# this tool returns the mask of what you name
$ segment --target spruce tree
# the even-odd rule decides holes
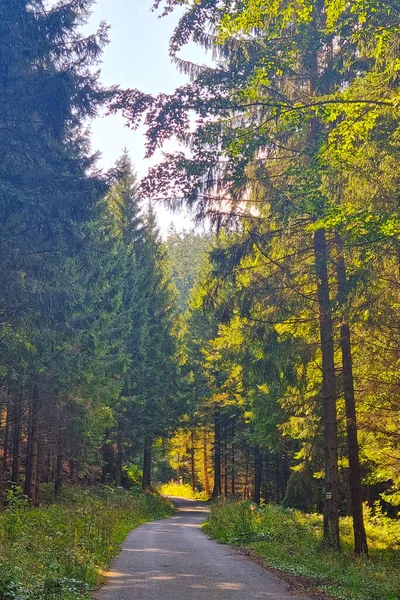
[[[34,503],[37,495],[38,473],[44,466],[41,451],[46,443],[58,457],[63,456],[64,448],[56,448],[54,440],[62,437],[57,428],[63,417],[53,418],[68,398],[88,388],[89,365],[104,372],[105,362],[117,348],[115,342],[106,342],[107,334],[99,331],[99,301],[105,301],[102,315],[109,311],[108,323],[117,309],[114,282],[109,283],[106,293],[104,279],[94,279],[96,268],[103,269],[112,256],[97,253],[99,239],[94,225],[105,211],[101,200],[107,185],[93,170],[94,164],[84,132],[85,119],[93,116],[111,93],[100,86],[97,75],[91,73],[90,68],[99,58],[106,38],[104,27],[95,35],[84,39],[77,29],[88,15],[91,2],[61,2],[52,8],[45,8],[43,2],[0,2],[1,22],[0,28],[2,108],[0,118],[3,133],[3,151],[0,172],[1,250],[1,275],[4,284],[0,297],[2,340],[2,383],[8,397],[10,411],[26,406],[29,417],[27,425],[28,446],[23,448],[21,421],[13,429],[12,479],[18,480],[22,454],[27,454],[25,465],[25,491]],[[10,467],[6,442],[6,469]],[[97,263],[91,261],[96,253]]]
[[[326,462],[325,525],[325,544],[331,547],[339,548],[338,513],[339,494],[336,401],[337,396],[334,353],[334,323],[330,263],[332,235],[324,219],[338,199],[326,192],[327,181],[324,155],[332,140],[338,114],[355,114],[357,120],[367,114],[395,105],[389,98],[380,99],[376,92],[377,83],[371,72],[371,57],[379,71],[384,60],[373,38],[384,41],[379,34],[381,23],[393,27],[393,11],[389,2],[359,7],[353,11],[334,2],[290,3],[271,6],[250,0],[244,3],[234,3],[228,7],[215,2],[199,2],[187,9],[171,41],[171,52],[180,67],[192,76],[192,83],[179,89],[173,96],[153,98],[135,90],[122,92],[113,104],[114,109],[122,108],[129,119],[136,122],[147,112],[149,154],[174,134],[184,141],[188,132],[192,154],[189,158],[182,153],[168,156],[165,162],[153,170],[144,187],[173,203],[179,198],[195,206],[199,217],[209,216],[218,226],[231,224],[239,216],[255,221],[259,205],[252,206],[248,193],[264,176],[268,181],[268,198],[275,201],[269,207],[280,212],[281,226],[289,227],[292,221],[312,222],[308,229],[313,238],[315,279],[319,308]],[[215,68],[198,67],[175,58],[177,53],[191,39],[208,48],[214,47],[218,63]],[[367,548],[362,526],[355,523],[356,552],[365,553]],[[196,110],[199,117],[197,129],[190,134],[189,110]],[[374,49],[366,63],[359,59],[365,54],[366,38]],[[370,91],[356,84],[364,78],[375,82]],[[360,469],[351,467],[355,488],[359,487]],[[356,494],[357,514],[362,515],[360,494]],[[167,13],[180,3],[171,1],[165,4]],[[343,359],[348,371],[350,358],[346,352]],[[364,26],[366,13],[371,14],[371,22]]]

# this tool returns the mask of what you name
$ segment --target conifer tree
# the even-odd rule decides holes
[[[371,61],[360,64],[366,38],[376,48],[385,43],[378,33],[382,22],[393,25],[393,12],[389,2],[359,7],[353,11],[334,2],[282,3],[272,6],[250,1],[223,6],[216,2],[199,2],[187,9],[171,41],[171,53],[175,58],[179,49],[192,39],[209,48],[214,46],[218,62],[215,68],[204,68],[176,59],[180,67],[192,76],[192,83],[179,89],[174,95],[155,98],[133,91],[122,92],[113,104],[114,109],[122,108],[128,118],[136,123],[147,112],[149,155],[173,134],[183,141],[190,137],[191,157],[178,153],[153,170],[145,185],[146,189],[174,203],[177,197],[195,206],[199,217],[209,216],[219,226],[227,224],[239,215],[254,221],[260,205],[252,205],[249,190],[255,186],[254,180],[267,179],[268,198],[274,201],[268,206],[280,216],[280,226],[290,227],[291,222],[303,220],[313,238],[315,279],[319,309],[322,366],[325,443],[325,544],[330,547],[339,548],[338,512],[339,495],[334,328],[330,264],[332,234],[326,228],[325,218],[338,198],[326,192],[327,178],[324,154],[333,138],[337,115],[355,113],[356,120],[395,104],[389,99],[379,99],[373,86],[370,91],[357,85],[363,77],[376,84],[375,77],[370,75]],[[363,529],[360,494],[354,494],[358,518],[354,521],[356,552],[365,554],[367,547]],[[196,110],[199,116],[198,128],[190,134],[189,110]],[[351,466],[351,479],[359,489],[360,469]],[[351,356],[344,351],[343,359],[348,373]],[[170,0],[165,3],[167,13],[178,3]],[[371,14],[371,22],[364,26],[366,13]],[[378,54],[373,50],[369,57],[376,61]],[[355,421],[354,405],[350,413]],[[346,392],[347,403],[352,396]]]
[[[174,326],[175,316],[175,296],[169,276],[166,253],[159,239],[154,211],[151,204],[146,208],[137,186],[135,174],[126,150],[112,173],[114,181],[106,200],[109,214],[109,226],[117,241],[123,275],[122,316],[126,323],[123,336],[125,353],[128,362],[121,378],[120,396],[112,406],[113,424],[107,431],[103,446],[103,479],[110,477],[118,486],[123,482],[123,470],[136,456],[140,447],[143,452],[143,487],[148,488],[151,484],[152,447],[155,440],[165,434],[178,415],[180,402]]]
[[[47,445],[50,458],[45,470],[54,474],[51,457],[58,457],[58,474],[67,450],[54,442],[63,436],[57,425],[63,421],[65,403],[92,390],[94,396],[112,389],[112,370],[107,365],[112,357],[119,361],[119,344],[112,335],[112,320],[118,308],[118,277],[107,281],[113,259],[111,254],[98,253],[101,238],[94,224],[100,222],[105,209],[101,200],[107,185],[94,171],[94,158],[90,155],[84,131],[84,119],[93,116],[111,93],[99,85],[97,74],[92,74],[89,69],[99,58],[107,36],[104,27],[95,35],[84,38],[77,28],[88,15],[91,2],[61,2],[47,10],[41,1],[0,2],[2,59],[1,70],[3,155],[0,173],[1,247],[1,276],[4,284],[0,295],[2,354],[1,377],[8,403],[7,415],[15,414],[11,456],[9,440],[5,440],[4,469],[12,471],[12,480],[18,481],[21,467],[25,469],[25,491],[34,503],[38,489],[38,473],[45,469],[43,449]],[[30,415],[26,424],[27,448],[22,437],[24,413]],[[89,380],[100,374],[97,389]],[[20,459],[26,453],[26,462]]]
[[[175,294],[169,277],[166,251],[160,241],[153,206],[149,204],[145,218],[146,233],[138,253],[138,261],[141,271],[141,295],[145,303],[144,309],[136,316],[141,334],[139,351],[141,360],[135,367],[134,393],[139,402],[138,414],[143,443],[143,489],[151,486],[152,459],[152,445],[157,437],[161,437],[176,423],[181,411],[181,397],[179,389],[179,377],[174,330],[175,312]]]

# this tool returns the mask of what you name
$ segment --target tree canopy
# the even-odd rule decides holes
[[[0,168],[0,327],[1,479],[3,487],[21,485],[33,504],[40,500],[40,483],[52,481],[58,494],[65,479],[129,486],[140,483],[145,488],[174,476],[211,495],[274,502],[324,514],[324,546],[339,550],[339,514],[352,515],[356,554],[369,553],[363,518],[363,501],[396,515],[400,504],[399,393],[399,138],[399,9],[393,0],[284,0],[199,1],[159,0],[154,6],[165,14],[180,8],[181,16],[170,43],[171,58],[190,80],[172,93],[153,96],[138,89],[104,88],[97,68],[108,33],[104,24],[95,35],[83,36],[79,26],[89,18],[91,0],[62,0],[50,8],[38,0],[0,1],[0,65],[2,153]],[[172,138],[181,144],[139,181],[126,150],[107,174],[99,171],[86,134],[87,123],[101,108],[122,113],[129,127],[145,126],[148,158]],[[160,200],[175,209],[188,206],[195,215],[194,230],[179,232],[172,227],[163,241],[157,227],[156,211]],[[185,46],[192,41],[213,54],[212,66],[196,65],[182,58]],[[196,227],[200,221],[210,226],[210,233],[200,233]]]

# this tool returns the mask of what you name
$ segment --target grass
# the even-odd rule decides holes
[[[90,591],[100,583],[102,573],[118,550],[120,545],[130,530],[147,521],[169,516],[175,511],[168,501],[153,493],[132,493],[122,490],[99,486],[92,488],[66,488],[58,501],[48,497],[49,503],[33,509],[28,507],[24,498],[18,493],[11,494],[7,509],[0,514],[0,600],[82,600],[90,597]]]
[[[338,553],[322,550],[320,546],[322,535],[322,516],[313,514],[308,514],[274,505],[267,505],[257,508],[250,503],[221,502],[214,505],[209,520],[205,525],[206,532],[222,543],[244,546],[248,548],[268,565],[291,575],[300,576],[313,588],[327,592],[331,597],[343,600],[398,600],[400,596],[400,521],[387,518],[378,513],[374,517],[371,511],[366,511],[366,524],[370,553],[369,558],[360,558],[353,555],[353,536],[350,518],[342,518],[340,524],[342,544],[342,552]]]
[[[181,484],[173,481],[169,481],[171,482],[165,484],[161,484],[158,489],[159,493],[163,495],[170,496],[175,496],[183,498],[204,500],[205,501],[209,499],[205,492],[197,491],[197,489],[194,493],[190,484]]]

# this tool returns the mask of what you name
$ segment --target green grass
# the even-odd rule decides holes
[[[0,600],[82,600],[90,597],[90,591],[100,583],[102,573],[118,550],[120,545],[130,530],[147,521],[170,516],[174,511],[172,505],[156,493],[133,493],[101,486],[92,488],[65,488],[61,498],[56,502],[49,497],[50,504],[30,509],[23,498],[17,494],[12,495],[7,509],[0,514]]]
[[[292,575],[306,577],[306,581],[312,588],[323,590],[333,597],[342,600],[398,600],[400,596],[400,521],[386,518],[378,513],[375,517],[367,510],[366,524],[370,553],[369,559],[354,557],[351,521],[348,517],[341,520],[342,553],[323,551],[320,546],[322,534],[322,516],[312,515],[274,505],[263,506],[258,509],[250,503],[221,502],[213,506],[209,521],[204,526],[207,533],[222,543],[245,546],[269,565]]]
[[[172,481],[165,484],[161,484],[157,490],[162,494],[168,496],[175,496],[190,499],[209,500],[205,492],[201,492],[199,491],[193,492],[192,488],[190,484],[180,484],[176,482]]]

